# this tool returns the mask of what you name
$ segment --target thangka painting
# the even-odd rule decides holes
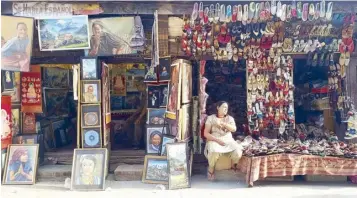
[[[51,19],[40,19],[38,24],[39,34],[39,43],[41,51],[69,50],[84,49],[89,49],[90,47],[89,43],[88,16],[82,15],[76,16],[55,18]]]
[[[113,17],[109,18],[92,19],[89,21],[90,29],[90,42],[91,48],[89,51],[89,56],[104,56],[136,53],[140,47],[144,47],[144,32],[140,17]]]
[[[1,28],[1,69],[4,70],[17,71],[28,72],[30,67],[30,61],[32,49],[33,33],[33,19],[31,18],[18,17],[6,16],[1,16],[2,23]]]

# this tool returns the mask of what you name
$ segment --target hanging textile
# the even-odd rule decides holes
[[[42,113],[42,99],[41,78],[41,73],[40,69],[34,69],[30,72],[23,72],[21,75],[21,98],[22,96],[21,105],[21,110],[22,112],[35,113]],[[31,66],[34,67],[40,67],[38,66]]]

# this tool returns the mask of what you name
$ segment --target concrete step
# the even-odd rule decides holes
[[[72,165],[43,165],[45,166],[40,166],[37,171],[37,181],[47,181],[64,182],[66,178],[70,178],[71,177]]]
[[[142,174],[144,167],[144,165],[136,165],[120,164],[122,165],[118,165],[116,169],[114,171],[114,179],[117,181],[141,181],[142,179]]]

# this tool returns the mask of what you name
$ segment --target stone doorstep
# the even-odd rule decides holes
[[[121,164],[123,165],[118,165],[116,169],[114,171],[114,179],[117,181],[141,181],[142,179],[142,174],[144,167],[143,165],[133,165]]]
[[[72,165],[43,165],[45,166],[40,166],[37,170],[37,180],[40,181],[53,181],[64,182],[66,178],[70,178],[71,177]]]

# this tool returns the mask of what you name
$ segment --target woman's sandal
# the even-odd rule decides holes
[[[214,181],[215,179],[215,177],[214,173],[209,172],[209,170],[207,170],[207,177],[209,181]]]

